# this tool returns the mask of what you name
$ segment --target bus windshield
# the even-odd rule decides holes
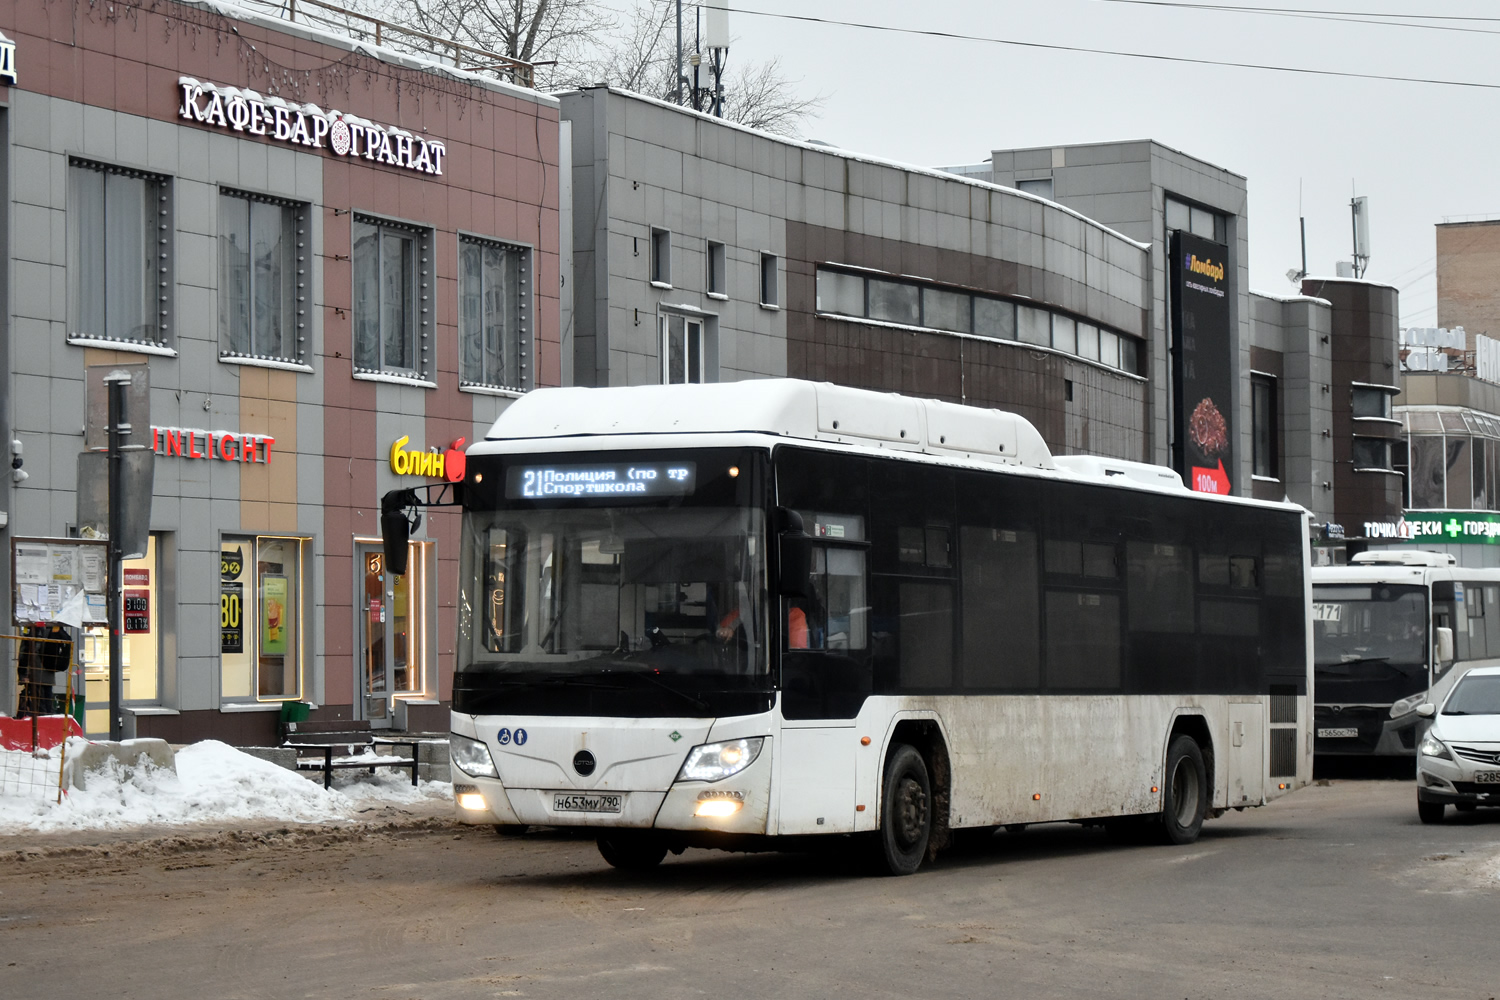
[[[1426,591],[1424,587],[1405,585],[1328,584],[1314,586],[1314,641],[1318,702],[1388,704],[1426,688],[1426,654],[1428,629]]]
[[[763,508],[743,501],[751,492],[735,464],[729,482],[714,487],[711,462],[584,464],[511,462],[493,476],[506,483],[492,510],[470,509],[464,515],[459,629],[460,646],[454,705],[478,690],[493,692],[517,684],[549,689],[566,686],[629,691],[648,686],[681,709],[692,709],[706,690],[770,689],[765,519]],[[646,469],[663,473],[686,470],[680,483],[652,487],[641,500],[605,491]]]

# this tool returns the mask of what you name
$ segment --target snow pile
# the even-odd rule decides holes
[[[252,820],[310,823],[350,820],[374,806],[407,805],[434,799],[451,799],[451,785],[427,781],[413,789],[408,771],[387,769],[373,777],[364,772],[335,774],[336,788],[324,791],[321,782],[243,753],[219,741],[206,741],[183,748],[176,753],[176,774],[145,762],[127,770],[111,760],[102,771],[90,771],[86,790],[71,789],[60,805],[56,803],[57,751],[49,758],[34,760],[29,753],[0,751],[0,774],[50,765],[51,788],[0,787],[0,835],[24,832],[44,832]]]

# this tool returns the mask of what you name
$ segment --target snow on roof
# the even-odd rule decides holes
[[[1399,288],[1393,284],[1361,278],[1310,275],[1303,278],[1303,282],[1311,282],[1334,283],[1388,288],[1400,292]]]
[[[1252,288],[1249,295],[1284,303],[1297,302],[1308,302],[1332,307],[1332,303],[1327,299],[1301,294],[1284,295],[1257,290]]]
[[[558,107],[558,101],[551,95],[512,83],[454,67],[435,59],[359,40],[303,22],[295,22],[250,8],[216,0],[178,0],[186,5],[221,14],[226,17],[315,41],[334,47],[367,55],[382,62],[439,75],[549,107]]]
[[[1143,250],[1151,249],[1152,243],[1135,240],[1069,207],[1031,193],[931,167],[927,167],[850,151],[824,143],[794,139],[759,130],[646,95],[611,86],[603,88],[593,87],[557,92],[554,96],[560,97],[589,90],[603,89],[613,94],[697,118],[719,126],[809,151],[929,177],[946,182],[964,184],[1036,202],[1072,216],[1106,234]]]

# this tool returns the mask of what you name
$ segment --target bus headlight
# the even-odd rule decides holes
[[[1415,711],[1417,707],[1426,700],[1428,693],[1424,691],[1399,700],[1393,703],[1389,711],[1389,717],[1395,719]]]
[[[717,781],[735,774],[749,766],[758,757],[764,742],[763,736],[702,745],[692,748],[678,776],[679,781]]]
[[[465,773],[474,776],[499,777],[489,750],[484,743],[455,734],[450,734],[450,761]]]
[[[1423,739],[1419,746],[1419,752],[1423,755],[1435,758],[1453,760],[1452,754],[1444,744],[1429,732]]]

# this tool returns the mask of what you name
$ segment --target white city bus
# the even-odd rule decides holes
[[[1013,414],[790,379],[728,384],[535,391],[514,403],[467,456],[460,563],[458,643],[451,735],[458,817],[469,824],[589,826],[611,865],[644,869],[689,846],[771,850],[817,834],[852,837],[882,870],[909,874],[947,842],[952,830],[1057,821],[1099,822],[1117,832],[1191,843],[1205,818],[1271,800],[1310,779],[1307,535],[1300,507],[1192,494],[1169,469],[1094,458],[1054,458],[1032,425]],[[403,552],[409,491],[387,496],[388,544]]]
[[[1313,568],[1315,681],[1314,744],[1317,755],[1415,756],[1415,746],[1427,723],[1415,710],[1424,702],[1440,703],[1457,679],[1474,666],[1500,665],[1500,569],[1459,568],[1451,554],[1390,548],[1356,554],[1348,565]]]

